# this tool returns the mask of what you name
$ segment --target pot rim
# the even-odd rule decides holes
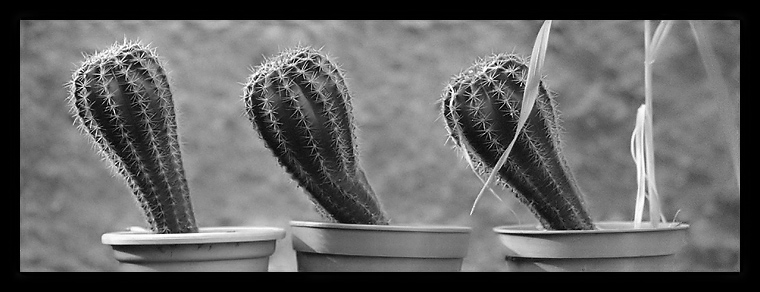
[[[642,222],[642,227],[638,228],[633,228],[633,221],[602,221],[594,223],[597,229],[593,230],[546,230],[537,224],[525,224],[505,225],[494,227],[493,231],[500,234],[531,235],[551,235],[584,234],[626,233],[647,232],[658,232],[667,231],[688,229],[690,225],[682,222],[661,222],[661,226],[653,228],[650,221]]]
[[[147,230],[133,230],[110,232],[106,233],[101,236],[101,243],[108,245],[155,245],[178,244],[194,244],[217,243],[240,242],[263,241],[283,239],[286,231],[282,228],[272,227],[244,226],[226,226],[224,227],[200,227],[199,232],[193,233],[157,234]]]
[[[383,225],[361,224],[351,224],[331,222],[303,221],[294,220],[290,220],[290,227],[306,227],[328,229],[362,230],[373,231],[409,232],[429,232],[452,233],[469,233],[473,230],[471,227],[461,226],[439,225]]]

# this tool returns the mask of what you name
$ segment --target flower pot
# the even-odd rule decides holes
[[[283,228],[263,227],[208,227],[199,229],[199,233],[163,234],[156,234],[149,231],[128,231],[114,232],[103,234],[101,238],[102,243],[112,247],[114,256],[119,263],[119,271],[147,271],[180,272],[223,271],[252,272],[257,271],[264,272],[268,271],[269,257],[275,252],[276,240],[285,238],[285,232]]]
[[[467,252],[471,228],[450,226],[410,226],[349,224],[297,221],[290,221],[293,248],[296,252],[298,272],[411,272],[416,271],[439,272],[457,272],[461,270],[462,262]]]
[[[633,229],[633,222],[611,222],[596,222],[597,230],[541,230],[535,225],[520,225],[502,226],[493,228],[506,248],[506,261],[507,271],[647,271],[676,271],[675,256],[685,245],[689,225],[680,223],[663,223],[654,229],[649,222],[643,222],[641,228]]]

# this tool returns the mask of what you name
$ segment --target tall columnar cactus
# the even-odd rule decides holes
[[[173,101],[166,74],[153,49],[138,42],[129,42],[125,40],[123,44],[115,44],[109,48],[88,57],[74,73],[68,85],[70,93],[68,100],[75,120],[81,130],[88,133],[104,157],[124,177],[145,214],[152,231],[156,233],[185,233],[198,231],[189,195],[189,191],[182,163]]]
[[[468,69],[453,78],[442,94],[442,111],[450,137],[458,148],[470,157],[476,170],[482,174],[489,174],[512,140],[516,131],[526,82],[527,67],[521,58],[512,54],[498,54],[479,61]],[[521,202],[527,205],[545,229],[568,230],[594,229],[593,224],[584,205],[581,192],[561,152],[558,118],[552,94],[541,81],[535,104],[510,153],[507,161],[499,171],[497,176],[500,182],[511,188]]]
[[[284,51],[254,69],[244,88],[243,96],[249,120],[283,167],[308,194],[320,213],[327,218],[341,223],[358,224],[388,224],[388,219],[358,162],[354,120],[352,116],[351,97],[341,70],[320,51],[312,48],[299,46]]]

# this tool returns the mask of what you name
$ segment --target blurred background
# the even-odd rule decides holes
[[[502,248],[491,228],[499,225],[537,222],[508,190],[500,190],[505,203],[484,195],[471,217],[468,213],[482,184],[447,140],[437,101],[450,78],[479,59],[494,53],[512,52],[528,56],[542,21],[126,21],[20,21],[20,271],[114,271],[116,264],[109,247],[99,241],[103,233],[146,224],[124,180],[115,175],[74,125],[65,100],[68,93],[64,86],[84,56],[127,39],[150,43],[167,65],[177,111],[182,154],[198,223],[200,227],[246,225],[289,228],[289,220],[322,220],[304,194],[277,163],[245,117],[241,90],[253,67],[283,49],[298,44],[322,47],[345,71],[353,99],[361,164],[395,224],[463,225],[473,228],[470,248],[462,269],[468,272],[503,270]],[[738,119],[727,119],[722,109],[738,107],[740,70],[740,21],[705,21],[733,106],[712,93],[688,21],[677,21],[654,63],[654,140],[657,182],[666,218],[691,223],[688,245],[678,257],[682,271],[738,271],[740,266],[740,196],[724,122],[739,124]],[[637,109],[644,101],[643,68],[644,21],[594,21],[562,20],[553,21],[543,73],[548,87],[558,93],[566,158],[584,192],[594,220],[633,220],[636,185],[635,167],[629,149]],[[277,245],[269,271],[296,271],[289,235]]]

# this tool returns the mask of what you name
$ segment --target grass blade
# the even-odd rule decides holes
[[[728,86],[721,76],[723,76],[712,46],[708,39],[702,23],[695,21],[689,21],[694,36],[696,40],[699,52],[706,70],[709,86],[712,90],[715,96],[722,99],[720,110],[720,115],[722,119],[722,124],[732,158],[734,172],[738,187],[740,188],[740,140],[739,113],[739,104],[730,97]]]
[[[656,56],[659,51],[665,37],[668,33],[673,25],[674,22],[670,20],[664,20],[659,23],[651,40],[651,46],[650,48],[652,51],[650,55],[651,59],[650,58],[649,62],[655,62]]]
[[[507,148],[497,162],[476,198],[476,203],[484,192],[491,187],[494,179],[500,169],[506,161],[516,140],[532,109],[538,94],[538,90],[540,78],[540,73],[543,66],[548,40],[551,24],[551,20],[545,20],[538,34],[533,47],[527,74],[528,74],[526,85],[522,102],[521,110],[515,135]]]
[[[643,216],[643,211],[646,197],[646,179],[644,148],[644,131],[646,107],[645,105],[641,105],[637,111],[635,126],[631,139],[631,153],[636,166],[637,182],[637,193],[635,207],[634,224],[634,228],[640,228]]]
[[[656,187],[655,163],[654,156],[653,131],[653,125],[652,118],[653,114],[652,101],[653,91],[652,78],[652,67],[656,50],[662,43],[672,24],[661,22],[655,34],[656,40],[650,35],[650,21],[644,20],[645,32],[645,62],[644,66],[645,99],[645,104],[646,109],[644,113],[643,136],[643,146],[645,179],[646,193],[649,204],[649,216],[652,226],[656,228],[664,217],[661,212],[659,194]]]
[[[481,183],[485,183],[485,181],[481,175],[479,174],[473,161],[469,154],[471,151],[471,146],[463,139],[456,139],[453,143],[457,144],[457,148],[462,149],[461,153],[472,171],[481,182]],[[499,201],[504,202],[493,189],[489,187],[490,192],[496,197]],[[473,205],[469,214],[472,215],[475,207],[480,198],[481,197],[477,197]],[[451,113],[455,121],[456,120],[460,120],[456,111],[452,111]],[[455,122],[456,131],[461,133],[462,131],[459,124]],[[450,101],[449,107],[452,108],[454,107],[454,101],[453,97]],[[453,87],[448,89],[453,91]]]

